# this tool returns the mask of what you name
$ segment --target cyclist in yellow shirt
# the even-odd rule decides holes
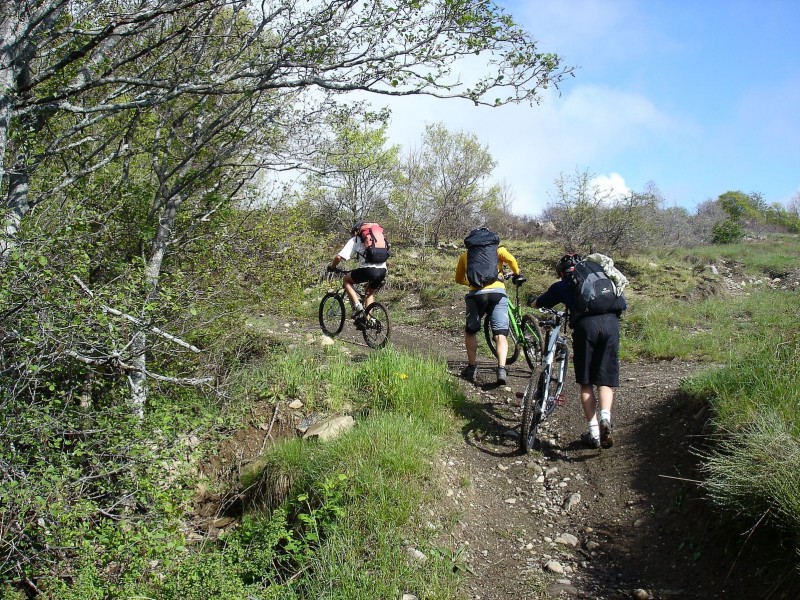
[[[468,258],[469,254],[467,250],[460,255],[455,272],[455,282],[469,287],[470,291],[465,295],[466,313],[465,334],[464,338],[468,364],[460,375],[469,381],[475,381],[477,369],[477,334],[480,330],[483,317],[489,318],[495,340],[497,355],[497,384],[502,385],[506,384],[507,376],[505,367],[508,348],[507,338],[509,329],[505,283],[497,278],[504,265],[508,265],[516,279],[521,273],[515,258],[504,246],[499,246],[499,237],[484,228],[479,228],[472,231],[465,239],[465,244],[469,248],[468,240],[475,235],[490,235],[496,238],[498,244],[488,244],[488,249],[483,250],[483,255],[474,260],[494,261],[494,253],[496,253],[496,269],[494,269],[494,281],[480,285],[476,281],[485,282],[472,276]]]

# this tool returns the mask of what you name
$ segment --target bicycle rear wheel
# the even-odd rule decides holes
[[[507,337],[508,343],[508,350],[506,360],[506,365],[511,365],[516,361],[519,355],[521,346],[518,342],[512,328],[510,329]],[[497,357],[497,351],[492,330],[489,316],[487,315],[484,320],[484,333],[487,345],[494,356]],[[512,318],[510,314],[509,316],[510,320]]]
[[[384,305],[374,302],[365,309],[365,317],[364,328],[362,331],[365,342],[370,348],[377,349],[383,348],[388,343],[391,331],[391,326],[388,312]]]
[[[538,321],[529,315],[525,315],[522,320],[522,330],[524,338],[523,348],[526,360],[531,369],[535,369],[537,365],[541,362],[542,356],[544,335],[539,325]]]
[[[545,372],[541,365],[537,365],[529,381],[523,397],[523,410],[521,427],[519,439],[519,449],[522,454],[526,454],[538,445],[537,435],[539,425],[542,420],[542,413],[547,384],[549,380],[549,374]]]
[[[321,328],[325,334],[331,337],[337,336],[342,330],[345,320],[345,308],[343,300],[340,295],[335,292],[329,292],[323,297],[319,307],[319,321]]]

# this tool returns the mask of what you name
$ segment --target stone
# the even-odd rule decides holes
[[[564,533],[556,538],[555,542],[563,545],[567,545],[572,547],[576,547],[578,543],[577,537],[568,533]]]
[[[418,562],[423,562],[427,561],[427,556],[418,549],[409,546],[406,550],[410,557]]]
[[[575,492],[566,497],[562,505],[562,509],[568,512],[574,507],[580,503],[581,497],[580,493]]]
[[[554,560],[549,560],[545,565],[545,569],[549,571],[560,575],[564,573],[564,568],[559,562]]]
[[[315,438],[323,442],[329,441],[336,438],[354,426],[354,420],[352,416],[347,415],[345,416],[333,417],[314,424],[309,427],[303,435],[303,439]]]

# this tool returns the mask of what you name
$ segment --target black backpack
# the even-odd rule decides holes
[[[473,229],[464,240],[464,244],[467,249],[467,256],[466,275],[469,282],[472,286],[482,288],[498,280],[498,250],[500,239],[498,235],[484,227]]]
[[[576,300],[576,311],[571,317],[572,323],[586,315],[594,315],[620,311],[624,305],[624,294],[618,296],[615,284],[607,275],[600,264],[586,260],[580,260],[566,271],[566,278],[575,294]]]

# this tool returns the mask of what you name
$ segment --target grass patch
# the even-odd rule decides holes
[[[693,397],[706,399],[714,409],[714,424],[718,434],[704,457],[705,487],[716,504],[756,523],[765,520],[795,536],[800,535],[800,363],[797,358],[800,347],[796,318],[790,329],[768,330],[744,351],[731,356],[727,365],[722,368],[704,373],[684,382],[684,391]]]
[[[239,529],[171,571],[157,595],[162,598],[246,597],[254,593],[260,598],[327,598],[356,599],[395,598],[408,591],[420,597],[455,598],[458,587],[450,554],[435,547],[430,529],[415,519],[420,505],[435,499],[436,482],[432,480],[432,460],[456,429],[450,408],[464,398],[440,362],[388,349],[355,363],[336,355],[316,357],[298,349],[268,361],[257,380],[293,383],[296,395],[315,399],[316,405],[336,406],[346,397],[358,416],[354,429],[326,444],[293,439],[273,446],[262,461],[263,470],[252,477],[287,481],[287,498],[272,510],[252,510]],[[409,544],[429,556],[425,563],[412,560],[407,551]]]
[[[718,363],[727,362],[737,354],[749,352],[762,342],[767,333],[785,331],[786,319],[797,312],[797,298],[794,292],[762,288],[740,297],[713,297],[693,302],[676,299],[654,299],[633,304],[622,320],[621,355],[624,359],[643,357],[658,359],[671,359],[698,360]]]

